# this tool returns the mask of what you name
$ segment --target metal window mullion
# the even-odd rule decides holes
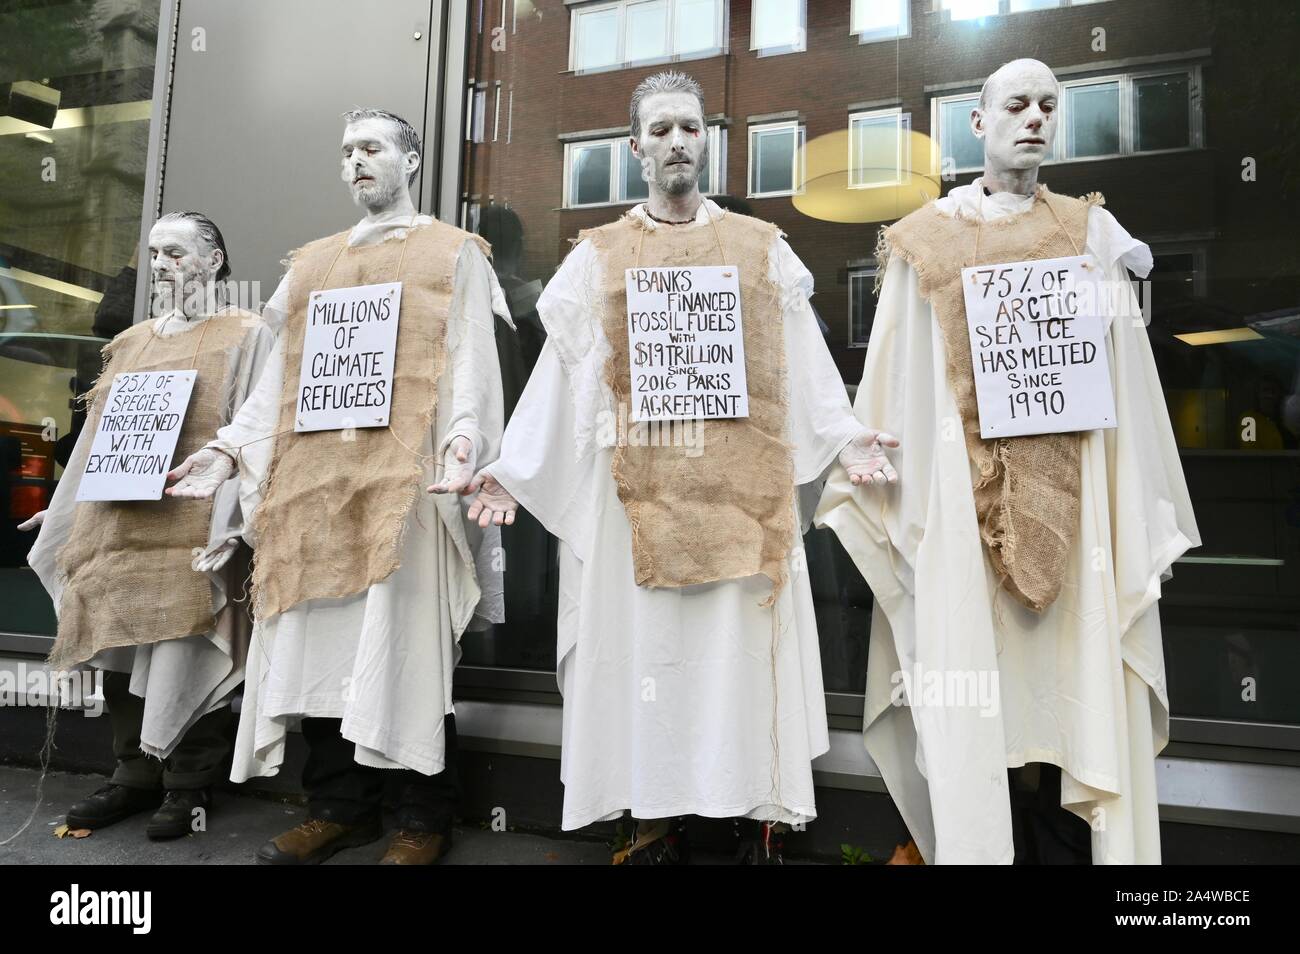
[[[572,144],[566,143],[564,146],[564,163],[562,193],[562,207],[567,208],[571,207],[571,187],[572,165]]]
[[[1189,69],[1188,105],[1190,122],[1189,129],[1191,133],[1189,145],[1194,148],[1203,148],[1205,144],[1204,131],[1204,111],[1202,107],[1204,100],[1202,85],[1202,67],[1198,64]]]
[[[619,140],[609,140],[609,147],[611,155],[609,200],[611,203],[620,201],[622,197],[620,193],[620,182],[623,177],[624,151],[619,145]]]
[[[1122,75],[1119,79],[1120,139],[1119,148],[1120,155],[1132,155],[1136,150],[1136,122],[1137,118],[1136,95],[1136,87],[1130,75]]]

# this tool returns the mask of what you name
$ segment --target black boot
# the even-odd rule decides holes
[[[72,806],[67,815],[66,822],[70,829],[95,829],[107,827],[133,815],[157,807],[162,799],[162,790],[137,788],[109,783],[90,796]]]
[[[149,821],[146,832],[150,840],[164,840],[182,837],[192,832],[205,830],[206,825],[195,828],[196,813],[210,811],[212,804],[211,788],[168,790],[162,804]]]

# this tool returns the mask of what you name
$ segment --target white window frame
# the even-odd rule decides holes
[[[878,110],[854,112],[849,115],[848,160],[848,189],[866,189],[902,185],[911,169],[911,113],[903,111],[900,107]],[[888,182],[859,183],[854,181],[854,175],[860,164],[855,155],[856,138],[854,134],[854,121],[883,119],[894,116],[897,135],[898,149],[895,180]]]
[[[755,124],[748,127],[747,133],[748,147],[746,180],[747,198],[765,198],[797,195],[804,191],[805,182],[804,156],[806,140],[806,127],[798,119],[778,122]],[[754,160],[757,153],[755,146],[755,135],[779,131],[788,129],[795,130],[792,170],[794,180],[792,189],[768,192],[754,192]]]
[[[487,86],[470,86],[469,107],[467,111],[467,141],[477,144],[485,141],[485,116],[487,109]]]
[[[568,65],[569,71],[578,75],[584,75],[663,63],[686,61],[716,56],[727,52],[727,32],[726,27],[729,8],[728,0],[715,0],[714,46],[682,54],[673,52],[676,36],[676,17],[678,0],[668,0],[667,43],[670,49],[665,55],[637,61],[627,61],[626,53],[627,8],[649,0],[611,0],[611,2],[596,2],[571,7]],[[579,20],[582,16],[610,9],[618,9],[617,48],[614,62],[598,67],[584,68],[577,66],[576,59]]]
[[[864,349],[868,347],[870,335],[864,340],[859,341],[855,338],[854,321],[855,287],[862,288],[861,293],[869,296],[873,295],[874,282],[879,270],[878,265],[852,265],[848,267],[847,279],[848,293],[847,330],[847,347],[851,349]]]
[[[1061,95],[1059,106],[1065,116],[1065,91],[1070,88],[1116,82],[1119,86],[1119,151],[1091,156],[1072,156],[1067,147],[1067,132],[1063,120],[1057,131],[1052,154],[1044,160],[1044,165],[1094,161],[1133,156],[1146,156],[1189,151],[1204,148],[1204,116],[1200,94],[1202,75],[1200,65],[1184,66],[1144,67],[1125,72],[1073,78],[1061,81]],[[1137,150],[1136,80],[1172,75],[1186,75],[1188,80],[1189,139],[1186,145],[1157,150]],[[941,111],[944,104],[978,97],[978,90],[969,90],[961,93],[932,98],[931,104],[931,124],[938,162],[942,162],[943,155]],[[980,171],[981,167],[959,167],[952,171],[959,173]]]
[[[499,139],[501,112],[501,98],[502,88],[500,82],[496,83],[494,96],[495,98],[494,113],[494,119],[492,135],[492,141],[496,143]]]
[[[562,207],[566,209],[583,209],[619,205],[635,205],[645,200],[640,198],[619,198],[619,190],[624,178],[626,164],[631,158],[630,148],[623,148],[630,136],[620,136],[576,141],[565,143],[564,151]],[[573,204],[571,195],[573,156],[575,152],[583,148],[609,144],[613,150],[607,200],[580,204]],[[726,146],[726,130],[720,123],[707,124],[709,139],[709,166],[710,188],[706,195],[715,195],[725,192]]]
[[[910,37],[910,0],[892,0],[898,5],[900,12],[898,31],[892,31],[888,29],[869,30],[858,30],[854,28],[857,21],[856,13],[860,3],[883,2],[883,0],[852,0],[849,29],[850,35],[857,36],[860,44],[888,41]]]
[[[942,107],[947,104],[967,100],[973,100],[977,105],[979,96],[979,89],[962,93],[935,97],[931,101],[931,114],[930,125],[935,153],[934,167],[943,171],[942,164],[944,156],[942,138]],[[971,167],[956,167],[952,171],[957,174],[974,171],[982,171],[982,164]]]
[[[952,17],[952,7],[951,0],[940,0],[940,10],[949,22],[971,22],[988,17],[1028,13],[1044,12],[1048,9],[1058,9],[1073,6],[1087,5],[1106,1],[1104,0],[1057,0],[1054,7],[1028,10],[1011,10],[1011,0],[996,0],[997,6],[996,11],[976,17],[963,17],[959,19]]]
[[[757,15],[757,0],[751,3],[750,49],[761,57],[781,55],[807,51],[807,0],[796,0],[799,4],[799,16],[797,30],[797,35],[793,44],[763,48],[758,46],[756,29],[754,27],[754,20]]]

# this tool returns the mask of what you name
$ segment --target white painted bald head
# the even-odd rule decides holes
[[[1017,177],[1036,169],[1051,152],[1056,133],[1060,91],[1059,84],[1051,70],[1039,60],[1025,58],[1009,62],[990,75],[983,86],[979,103],[971,114],[971,127],[975,136],[984,142],[985,178]]]

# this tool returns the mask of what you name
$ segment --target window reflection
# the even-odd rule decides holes
[[[1300,260],[1293,226],[1300,201],[1296,144],[1285,130],[1261,136],[1243,103],[1295,100],[1300,74],[1254,69],[1261,62],[1287,62],[1300,33],[1296,11],[1281,5],[1186,4],[1148,0],[1141,37],[1124,32],[1126,4],[1069,2],[857,0],[843,5],[673,1],[567,4],[560,0],[532,0],[534,15],[514,22],[509,56],[492,53],[489,21],[471,43],[470,77],[506,88],[513,131],[510,142],[472,146],[463,172],[466,196],[482,197],[485,235],[489,213],[518,222],[527,245],[498,264],[506,287],[541,289],[580,230],[610,221],[646,193],[625,153],[627,94],[657,64],[625,64],[652,53],[659,65],[696,49],[683,67],[705,85],[713,194],[779,226],[816,281],[813,305],[847,386],[857,386],[873,324],[876,231],[926,201],[912,177],[932,152],[943,165],[942,192],[970,180],[982,167],[982,146],[968,126],[983,74],[1027,51],[1046,60],[1063,80],[1061,130],[1042,179],[1060,193],[1102,192],[1120,223],[1154,250],[1155,271],[1137,287],[1165,394],[1175,433],[1206,545],[1178,564],[1161,603],[1174,715],[1300,724],[1300,646],[1293,640],[1300,599]],[[554,544],[533,524],[508,538],[508,626],[468,642],[466,661],[547,670],[554,664]],[[828,692],[862,692],[872,598],[833,534],[815,530],[805,537]],[[1084,55],[1064,38],[1097,26],[1130,38],[1121,55]],[[826,186],[825,171],[804,160],[819,147],[838,158],[839,192],[820,207],[803,201]],[[806,30],[800,55],[761,55],[786,35],[802,6]],[[541,344],[534,313],[519,337],[525,373]],[[610,25],[598,52],[583,29],[588,15]],[[1243,679],[1269,684],[1251,700]],[[581,76],[564,70],[599,64],[600,70]],[[522,293],[526,316],[536,295]]]
[[[52,634],[53,614],[42,588],[25,564],[35,533],[18,533],[16,524],[45,508],[86,416],[74,398],[88,388],[101,370],[100,347],[132,321],[159,11],[158,0],[100,0],[11,5],[0,11],[0,85],[32,92],[0,105],[0,307],[0,507],[0,604],[6,607],[0,630]],[[48,104],[44,113],[31,102]]]

